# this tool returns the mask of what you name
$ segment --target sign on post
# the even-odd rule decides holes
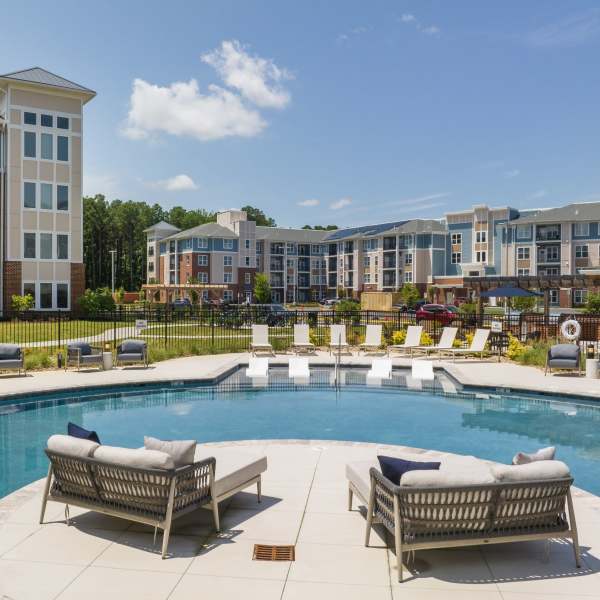
[[[496,333],[501,333],[502,331],[502,323],[503,322],[495,320],[491,322],[491,332]]]
[[[147,320],[141,319],[137,319],[135,322],[136,331],[139,333],[140,332],[148,327]]]

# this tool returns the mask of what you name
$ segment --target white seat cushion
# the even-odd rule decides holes
[[[198,444],[196,448],[194,460],[199,461],[209,457],[214,457],[216,461],[215,486],[215,494],[220,497],[267,470],[267,459],[264,455],[243,449],[232,447],[205,446]]]
[[[440,470],[429,470],[409,471],[401,477],[401,487],[422,487],[426,488],[445,487],[456,487],[470,485],[481,485],[494,484],[496,480],[488,463],[471,456],[446,455],[440,459]]]
[[[99,446],[96,442],[67,435],[56,434],[51,436],[48,440],[47,447],[50,451],[76,457],[91,457]]]
[[[492,471],[498,482],[517,482],[536,481],[558,479],[571,476],[568,466],[564,462],[555,460],[543,460],[520,465],[503,465],[497,464],[492,466]]]
[[[157,450],[137,449],[126,448],[101,445],[95,450],[94,455],[95,459],[106,463],[115,464],[144,469],[160,469],[169,470],[175,468],[174,462],[171,456],[166,453]]]

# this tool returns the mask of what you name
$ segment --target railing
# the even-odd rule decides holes
[[[345,324],[348,344],[357,345],[365,340],[366,325],[381,323],[385,345],[393,343],[394,333],[417,323],[413,312],[385,311],[295,310],[278,312],[259,306],[239,306],[226,308],[197,307],[171,308],[162,306],[150,309],[131,310],[120,307],[116,310],[89,315],[79,315],[67,312],[38,312],[5,314],[0,321],[0,343],[16,343],[25,347],[52,350],[63,349],[68,341],[83,341],[99,346],[113,348],[122,340],[128,338],[146,339],[150,345],[167,349],[186,348],[197,354],[248,350],[251,339],[251,327],[253,323],[269,325],[270,340],[276,351],[284,351],[293,345],[293,324],[307,323],[310,327],[311,341],[317,346],[327,346],[330,341],[330,324]],[[504,351],[509,333],[524,342],[560,338],[560,324],[570,316],[564,315],[546,315],[535,313],[502,315],[455,314],[450,323],[446,317],[423,320],[419,323],[434,342],[438,341],[444,326],[451,325],[458,328],[457,338],[463,346],[468,346],[469,336],[479,327],[492,328],[492,322],[498,323],[501,331],[491,334],[490,342],[493,349]],[[600,336],[600,315],[587,315],[579,314],[575,316],[582,328],[580,343],[585,346],[592,342],[597,352]]]

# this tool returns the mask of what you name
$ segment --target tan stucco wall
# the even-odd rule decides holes
[[[23,179],[38,179],[38,171],[37,166],[38,164],[36,160],[23,160],[22,165],[23,163]]]
[[[76,114],[81,114],[81,101],[75,98],[71,98],[49,94],[12,88],[11,91],[11,104],[35,108],[41,110],[45,110]]]
[[[39,179],[46,181],[53,181],[54,177],[54,164],[49,162],[41,162],[39,166]]]

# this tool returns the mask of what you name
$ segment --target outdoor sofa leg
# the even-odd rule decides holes
[[[216,532],[220,532],[220,524],[218,502],[215,492],[215,481],[214,466],[211,466],[210,469],[209,480],[209,484],[211,499],[211,506],[213,514],[213,518]]]
[[[375,497],[375,482],[373,477],[371,477],[371,483],[367,513],[366,529],[365,538],[365,546],[368,547],[369,546],[370,536],[372,526],[374,509]]]
[[[399,503],[398,496],[394,494],[394,527],[395,547],[398,576],[398,580],[401,584],[403,580],[403,565],[402,542],[399,511]]]
[[[259,474],[259,478],[257,482],[257,502],[260,503],[261,503],[262,499],[261,490],[262,485],[261,484],[261,477]]]
[[[176,482],[176,477],[172,477],[170,487],[169,496],[164,527],[163,533],[162,554],[161,552],[162,560],[166,558],[172,521],[172,515],[174,502]]]
[[[571,493],[570,488],[567,494],[567,500],[569,515],[569,523],[571,531],[572,537],[572,542],[575,559],[576,567],[579,568],[581,567],[580,554],[580,549],[578,539],[578,535],[576,522]]]
[[[348,492],[348,510],[350,511],[352,510],[353,494],[352,488],[349,485]]]
[[[43,524],[43,521],[49,493],[52,475],[52,466],[50,463],[43,493],[42,501],[39,524]]]

